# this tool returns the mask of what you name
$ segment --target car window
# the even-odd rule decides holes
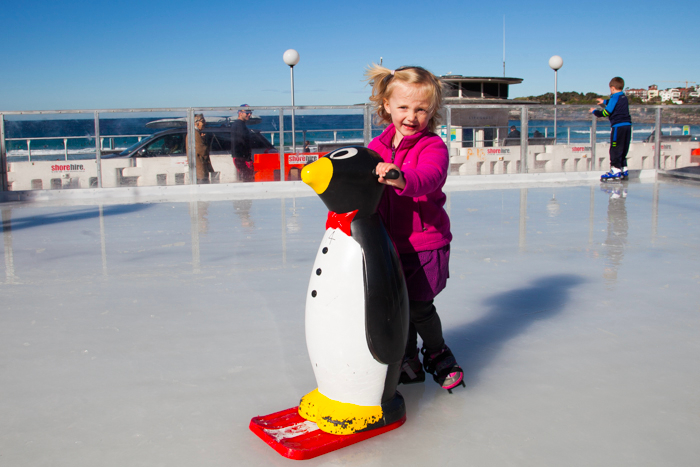
[[[184,134],[169,134],[158,138],[146,145],[142,150],[138,152],[137,157],[153,157],[177,155],[184,155],[185,153]]]
[[[120,153],[119,152],[119,156],[129,156],[136,148],[140,146],[144,143],[153,138],[154,135],[151,135],[146,138],[133,144]]]
[[[225,152],[229,152],[231,147],[230,136],[230,132],[212,132],[211,135],[210,150],[212,153]]]

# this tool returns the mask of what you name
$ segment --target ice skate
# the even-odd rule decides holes
[[[425,375],[418,353],[418,349],[416,349],[416,353],[414,357],[409,357],[405,356],[402,363],[399,384],[411,384],[425,381]]]
[[[463,380],[463,372],[457,363],[455,358],[449,348],[445,345],[441,351],[428,355],[424,347],[421,351],[424,355],[423,364],[425,371],[432,374],[435,381],[439,384],[451,394],[453,389],[461,384],[464,388],[466,386]]]
[[[622,176],[622,172],[618,169],[617,169],[612,168],[609,172],[602,175],[600,180],[602,181],[600,182],[620,181]]]

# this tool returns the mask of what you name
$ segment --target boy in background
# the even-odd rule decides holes
[[[609,172],[601,176],[601,181],[624,180],[628,178],[627,162],[626,158],[629,148],[632,130],[628,104],[628,100],[623,91],[624,85],[624,81],[621,77],[616,77],[611,80],[609,84],[611,96],[608,100],[597,99],[598,104],[602,106],[603,110],[592,108],[589,110],[597,117],[608,117],[611,125],[610,158],[611,168]]]

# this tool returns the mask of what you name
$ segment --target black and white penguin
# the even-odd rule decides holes
[[[315,421],[321,430],[334,434],[349,434],[381,427],[398,421],[406,414],[402,396],[396,390],[408,333],[409,318],[407,289],[397,254],[376,210],[383,193],[384,186],[378,182],[373,170],[382,159],[376,152],[362,147],[347,147],[336,150],[302,169],[302,180],[316,192],[330,211],[325,232],[314,263],[307,296],[305,322],[307,346],[318,388],[302,398],[298,413],[308,420]]]

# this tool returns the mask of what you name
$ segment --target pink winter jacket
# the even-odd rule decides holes
[[[393,155],[392,142],[395,132],[395,125],[391,124],[369,144],[369,148],[379,153],[385,162],[392,162],[400,168],[406,181],[403,191],[387,185],[378,209],[390,236],[395,243],[399,254],[434,250],[449,244],[452,238],[449,218],[444,208],[446,197],[442,190],[446,180],[449,164],[448,148],[439,136],[426,130],[418,134],[404,137]]]

